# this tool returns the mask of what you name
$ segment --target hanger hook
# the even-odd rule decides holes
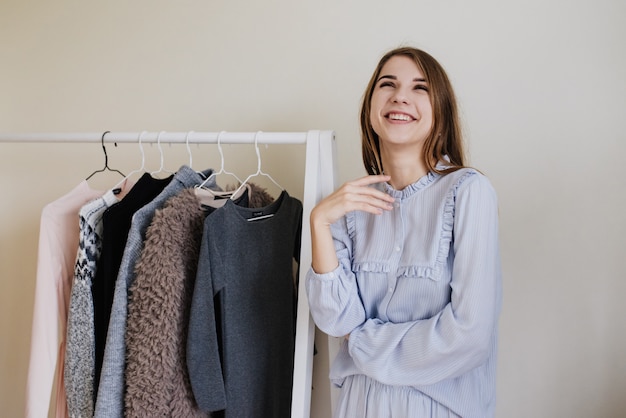
[[[217,142],[218,150],[220,155],[221,161],[220,172],[224,172],[224,158],[223,151],[221,145],[221,137],[224,132],[225,134],[225,131],[220,131],[217,136]]]
[[[146,131],[142,131],[139,135],[138,137],[138,141],[142,159],[141,166],[140,168],[131,172],[122,179],[114,188],[115,189],[119,188],[122,184],[134,174],[143,171],[145,166],[145,155],[142,140],[143,136],[148,133]]]
[[[106,149],[104,143],[104,138],[107,133],[110,133],[110,131],[106,131],[102,134],[101,139],[101,144],[103,151],[105,159],[105,168],[108,168],[108,157]]]
[[[159,150],[160,154],[160,166],[159,171],[162,171],[164,167],[164,155],[163,150],[161,144],[160,138],[164,131],[161,131],[157,136],[157,146]]]
[[[189,131],[186,135],[185,139],[186,143],[186,148],[188,152],[189,156],[189,167],[192,168],[192,153],[189,144],[189,138],[192,133],[194,133],[194,131]]]
[[[138,141],[140,149],[142,159],[141,168],[137,171],[141,171],[144,169],[145,165],[145,154],[142,141],[143,136],[148,132],[146,131],[142,131],[139,136]]]
[[[161,135],[166,131],[160,131],[157,136],[157,146],[160,153],[160,166],[158,170],[152,172],[151,174],[155,174],[160,172],[163,171],[164,163],[164,158],[163,151],[161,145],[160,139]]]
[[[257,131],[255,135],[254,140],[255,149],[257,157],[257,173],[261,173],[261,160],[260,151],[258,145],[258,136],[263,132],[261,131]]]

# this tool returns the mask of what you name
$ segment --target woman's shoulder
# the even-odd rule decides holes
[[[440,176],[440,180],[448,191],[448,192],[455,196],[465,193],[476,194],[476,193],[487,194],[496,197],[496,192],[489,178],[483,173],[477,169],[472,167],[463,167]]]
[[[488,185],[492,185],[489,179],[486,175],[476,168],[472,167],[462,167],[443,174],[441,178],[446,180],[449,183],[459,185],[466,183],[471,183],[475,182],[481,184]]]

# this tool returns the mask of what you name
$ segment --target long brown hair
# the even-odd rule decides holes
[[[374,131],[370,120],[371,100],[374,89],[383,67],[390,58],[398,55],[405,56],[413,60],[424,76],[429,88],[429,95],[433,111],[433,127],[425,142],[423,149],[424,158],[428,171],[433,171],[439,173],[449,173],[465,166],[465,153],[463,147],[463,141],[455,96],[452,86],[444,69],[431,55],[421,50],[410,47],[400,47],[387,52],[380,60],[370,80],[363,97],[360,115],[360,119],[362,138],[362,155],[365,168],[369,174],[382,174],[384,168],[381,159],[379,137]],[[445,155],[449,160],[448,166],[442,170],[437,169],[436,165]]]

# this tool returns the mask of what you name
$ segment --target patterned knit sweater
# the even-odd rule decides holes
[[[94,369],[95,365],[94,342],[93,302],[91,289],[101,248],[102,215],[107,208],[118,202],[118,198],[113,190],[109,190],[101,197],[89,202],[80,209],[79,216],[79,247],[77,252],[73,285],[71,290],[68,317],[66,348],[66,356],[64,362],[64,381],[68,407],[68,413],[71,418],[92,417],[94,409]]]

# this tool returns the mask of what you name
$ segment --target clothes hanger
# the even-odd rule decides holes
[[[131,172],[121,180],[118,184],[114,186],[114,189],[118,188],[127,180],[133,175],[140,172],[144,171],[145,163],[145,155],[143,146],[142,141],[143,136],[148,132],[144,131],[143,131],[139,134],[138,141],[141,154],[141,167],[138,169]]]
[[[241,180],[233,173],[229,172],[224,169],[224,158],[223,151],[221,147],[221,135],[226,131],[220,131],[217,136],[217,142],[221,160],[220,170],[212,173],[211,175],[200,184],[195,186],[195,193],[200,203],[204,206],[216,208],[216,209],[222,207],[229,199],[233,197],[237,198],[241,197],[241,193],[234,194],[233,191],[217,191],[203,186],[213,178],[220,174],[228,174],[232,176],[237,180],[238,184],[241,184]],[[250,193],[249,187],[247,192]]]
[[[285,189],[277,183],[269,174],[262,171],[261,168],[261,158],[259,149],[258,144],[258,138],[262,131],[258,131],[255,135],[254,140],[255,149],[257,157],[257,171],[249,176],[243,181],[238,189],[233,194],[233,196],[237,195],[237,194],[248,182],[251,178],[257,176],[262,175],[268,178],[282,191]]]
[[[160,154],[160,165],[159,169],[150,173],[153,176],[158,173],[165,172],[169,174],[174,174],[174,173],[164,168],[164,154],[161,145],[160,138],[163,133],[165,133],[165,131],[161,131],[157,136],[157,144]]]
[[[99,170],[97,170],[90,174],[86,179],[87,180],[88,180],[93,177],[96,173],[100,173],[106,171],[110,171],[119,173],[121,176],[125,177],[125,175],[120,171],[116,169],[113,169],[108,166],[108,157],[104,143],[104,138],[107,133],[110,133],[110,131],[105,131],[102,135],[101,140],[101,144],[104,154],[105,159],[105,163],[103,168]]]
[[[220,131],[217,136],[217,143],[220,156],[221,162],[220,170],[211,174],[207,179],[203,181],[200,185],[196,186],[198,188],[202,188],[208,182],[213,178],[220,174],[226,174],[230,175],[235,178],[240,185],[243,183],[235,173],[229,172],[224,169],[224,157],[220,139],[222,134],[226,131]],[[233,197],[237,195],[237,193],[233,193]],[[239,191],[239,189],[236,190]]]

